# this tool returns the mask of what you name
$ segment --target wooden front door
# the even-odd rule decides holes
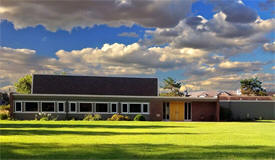
[[[184,102],[180,102],[174,101],[175,102],[170,102],[170,120],[173,121],[183,121],[184,119]]]

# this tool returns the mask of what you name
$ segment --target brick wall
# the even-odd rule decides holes
[[[163,116],[163,112],[162,114],[163,110],[162,108],[163,102],[160,100],[151,100],[150,103],[150,113],[149,120],[152,121],[161,121]]]
[[[217,117],[216,114],[217,103],[215,102],[192,102],[192,121],[215,121],[219,119]]]

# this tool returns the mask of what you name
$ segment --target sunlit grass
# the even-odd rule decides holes
[[[247,122],[139,122],[127,121],[123,122],[101,121],[93,121],[91,122],[83,121],[0,121],[1,137],[0,135],[1,145],[1,159],[214,159],[275,159],[275,121]]]

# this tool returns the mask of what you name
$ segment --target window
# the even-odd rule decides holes
[[[65,102],[59,102],[57,103],[58,105],[58,112],[65,112]]]
[[[184,118],[185,120],[190,121],[191,119],[191,113],[192,115],[191,110],[191,103],[189,103],[185,102],[184,114]]]
[[[54,102],[42,102],[42,112],[54,112],[55,111],[54,108],[55,105]]]
[[[143,113],[148,113],[149,112],[148,105],[149,104],[143,104]]]
[[[130,104],[129,107],[130,111],[128,112],[133,113],[141,113],[141,104]]]
[[[187,112],[188,114],[187,109],[188,111],[187,106],[188,106],[187,103],[185,103],[184,114],[185,119],[187,116]]]
[[[128,111],[128,104],[123,104],[122,107],[122,111],[123,113],[127,113]]]
[[[136,114],[139,113],[144,114],[148,114],[149,112],[149,103],[145,103],[133,102],[129,102],[127,103],[123,103],[122,106],[122,113]]]
[[[117,111],[117,103],[111,103],[111,111],[112,113],[116,113]]]
[[[92,112],[92,104],[90,103],[80,103],[80,112]]]
[[[164,102],[163,105],[163,119],[165,120],[169,120],[169,102]]]
[[[108,104],[106,103],[96,103],[96,112],[108,112]]]
[[[77,112],[77,108],[75,107],[77,107],[77,103],[75,102],[70,102],[70,112]]]
[[[188,103],[188,119],[191,120],[191,113],[192,115],[191,110],[191,103]]]
[[[22,112],[22,102],[15,102],[15,112]]]
[[[25,111],[28,112],[38,112],[38,102],[25,102]]]

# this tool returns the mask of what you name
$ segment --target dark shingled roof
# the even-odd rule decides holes
[[[80,76],[58,75],[33,75],[33,83],[32,94],[68,94],[91,95],[118,95],[141,96],[157,96],[158,92],[158,83],[157,78],[141,78],[119,77],[109,77],[87,76]]]

